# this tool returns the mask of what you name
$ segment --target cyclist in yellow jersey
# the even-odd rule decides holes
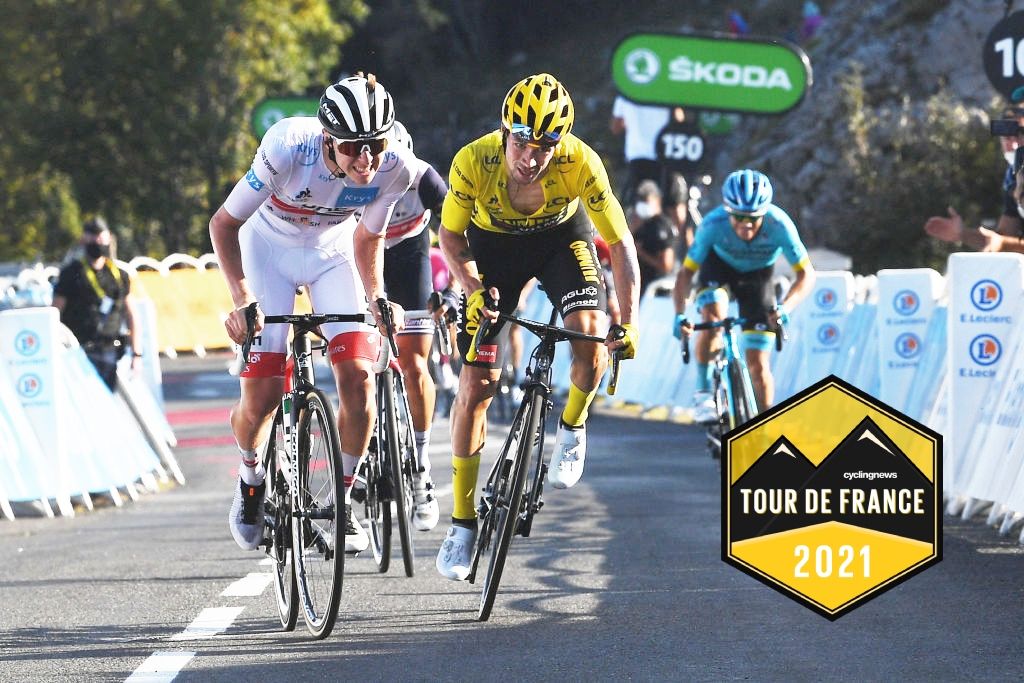
[[[622,348],[624,358],[633,358],[638,340],[637,324],[639,267],[633,240],[600,158],[588,145],[570,133],[575,113],[568,92],[551,74],[539,74],[524,78],[508,91],[501,110],[501,128],[464,146],[454,158],[441,219],[440,244],[451,272],[466,292],[459,323],[458,346],[464,358],[482,318],[497,320],[497,310],[511,313],[526,282],[536,276],[568,328],[592,335],[607,335],[605,346],[573,341],[569,392],[548,471],[549,483],[556,488],[572,487],[583,472],[586,444],[584,422],[607,363],[607,351]],[[482,342],[476,361],[464,365],[451,418],[453,457],[453,522],[438,554],[435,566],[446,579],[464,580],[468,574],[476,531],[475,491],[486,426],[486,410],[494,394],[501,365],[498,325]],[[622,324],[609,331],[605,310],[606,290],[593,239],[595,228],[609,245]]]

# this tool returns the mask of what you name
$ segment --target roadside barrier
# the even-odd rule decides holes
[[[52,500],[61,515],[73,516],[75,498],[87,509],[93,508],[93,495],[107,495],[116,506],[123,503],[122,493],[133,499],[138,496],[138,485],[153,491],[168,478],[165,467],[144,436],[132,411],[109,391],[67,328],[60,324],[58,312],[51,306],[0,311],[0,363],[3,367],[0,396],[4,448],[0,464],[3,486],[0,492],[2,514],[12,518],[16,512],[15,504],[28,503],[44,514],[53,515]],[[169,430],[165,421],[153,419],[154,403],[148,392],[140,389],[137,394],[141,395],[139,415],[155,435]]]

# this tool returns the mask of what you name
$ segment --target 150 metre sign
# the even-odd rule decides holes
[[[613,82],[623,96],[638,103],[693,107],[712,110],[762,114],[780,114],[796,106],[802,99],[812,80],[810,61],[800,47],[778,41],[743,39],[712,35],[686,35],[651,33],[637,33],[627,37],[616,47],[612,59]]]

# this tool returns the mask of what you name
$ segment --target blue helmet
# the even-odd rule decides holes
[[[727,212],[759,216],[766,213],[773,197],[773,189],[768,177],[758,171],[746,169],[731,172],[723,184],[722,191],[724,205]]]

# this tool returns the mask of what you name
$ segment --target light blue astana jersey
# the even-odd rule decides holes
[[[772,204],[765,215],[761,228],[753,239],[748,242],[741,239],[733,229],[726,211],[721,205],[707,214],[695,232],[694,241],[687,254],[684,267],[696,272],[712,250],[727,264],[738,272],[749,272],[773,266],[781,253],[795,269],[802,269],[808,259],[807,251],[800,238],[793,220],[780,208]]]

